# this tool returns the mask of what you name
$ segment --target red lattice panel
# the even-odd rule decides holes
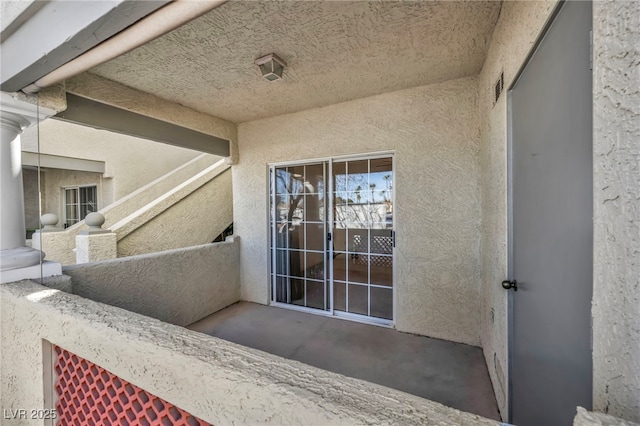
[[[211,425],[175,406],[118,377],[106,370],[55,345],[55,371],[57,378],[55,389],[58,399],[56,405],[58,420],[57,425],[64,426],[68,425],[81,426],[90,425],[103,426],[134,426]]]

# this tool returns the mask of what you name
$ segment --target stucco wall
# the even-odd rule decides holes
[[[112,199],[112,185],[110,179],[103,179],[100,173],[80,171],[56,169],[46,169],[41,172],[42,179],[41,186],[43,194],[42,213],[53,213],[58,215],[60,228],[64,226],[64,198],[62,188],[74,186],[79,186],[96,185],[98,204],[98,209],[105,207],[105,200]]]
[[[481,135],[480,150],[482,205],[482,284],[480,292],[482,312],[479,318],[482,345],[501,414],[506,415],[508,373],[507,352],[507,294],[499,284],[507,277],[507,161],[506,157],[507,137],[507,90],[545,24],[556,2],[557,1],[503,2],[501,14],[493,34],[486,61],[479,77],[479,103]],[[504,83],[505,91],[494,106],[494,88],[501,71],[504,71]]]
[[[72,293],[100,302],[119,307],[177,325],[186,326],[239,300],[240,293],[239,274],[239,241],[231,239],[230,241],[125,258],[65,267],[63,273],[72,277]]]
[[[119,252],[121,256],[127,256],[196,245],[210,242],[217,236],[232,222],[231,183],[230,173],[223,173],[229,166],[217,156],[203,154],[104,208],[99,210],[105,217],[103,228],[113,230],[124,243]],[[76,263],[76,255],[73,251],[77,233],[89,227],[83,221],[61,232],[45,233],[40,236],[42,243],[35,239],[33,244],[44,251],[49,259],[68,265]]]
[[[590,412],[581,407],[578,407],[576,415],[573,422],[573,426],[638,426],[638,423],[633,422],[597,412]]]
[[[112,228],[118,235],[118,256],[122,257],[208,243],[212,241],[233,222],[232,185],[232,172],[227,169],[192,192],[186,189],[186,196],[165,210],[154,211],[154,208],[148,211],[150,218],[142,225],[129,232],[123,238],[121,235],[129,225],[135,226],[135,218],[121,227],[116,224]],[[168,202],[172,202],[171,197],[180,197],[181,193],[177,192],[163,199]],[[160,202],[159,209],[163,207]]]
[[[23,167],[23,174],[25,202],[25,221],[27,229],[40,229],[40,216],[47,213],[53,213],[57,215],[59,220],[57,227],[64,228],[65,219],[63,187],[96,185],[98,209],[104,208],[104,200],[112,198],[111,193],[111,180],[102,178],[100,173],[82,171],[55,169],[41,169],[40,176],[40,184],[42,203],[42,210],[40,214],[39,206],[38,175],[37,171]],[[61,251],[62,247],[51,251],[56,254]],[[74,256],[69,254],[70,258]]]
[[[395,92],[321,108],[240,124],[238,129],[240,160],[233,168],[234,190],[234,232],[241,237],[242,300],[268,304],[267,163],[391,150],[395,151],[396,166],[394,187],[396,194],[394,213],[397,225],[396,270],[396,325],[399,330],[478,345],[480,312],[479,293],[480,196],[479,181],[479,127],[477,111],[477,82],[473,77]]]
[[[607,2],[594,2],[593,31],[594,60],[593,69],[594,132],[594,268],[593,327],[594,410],[605,412],[624,419],[640,422],[640,2]]]
[[[140,187],[163,175],[200,154],[195,151],[128,136],[50,119],[39,124],[40,153],[94,160],[104,161],[106,169],[104,177],[111,181],[110,187],[103,192],[102,206],[112,203]],[[22,151],[38,152],[37,127],[32,127],[25,130],[22,136]]]
[[[58,345],[108,370],[118,376],[212,424],[335,425],[374,424],[433,425],[498,425],[497,422],[466,413],[398,391],[322,370],[172,325],[147,317],[48,288],[29,281],[0,285],[1,329],[1,371],[0,409],[43,408],[43,339]],[[42,425],[42,420],[2,421],[3,425]]]

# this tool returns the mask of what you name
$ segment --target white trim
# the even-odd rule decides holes
[[[396,239],[397,234],[396,227],[397,212],[396,205],[396,196],[397,190],[396,186],[397,182],[396,177],[396,160],[395,155],[391,155],[392,165],[392,237],[392,312],[393,324],[395,325],[397,318],[397,313],[398,309],[397,302],[397,266]]]
[[[328,311],[296,305],[279,302],[271,302],[268,306],[285,309],[316,315],[355,322],[388,328],[395,328],[394,324],[389,320],[375,317],[371,317],[357,314],[338,311],[334,314],[332,314]]]
[[[347,161],[373,159],[391,157],[395,157],[395,150],[390,150],[386,151],[377,151],[369,153],[349,154],[326,157],[320,157],[312,159],[290,160],[278,162],[271,162],[266,165],[269,167],[300,166],[314,163],[334,161]]]
[[[98,198],[98,184],[84,184],[82,185],[75,185],[65,186],[61,187],[62,197],[62,201],[63,219],[62,223],[64,227],[67,223],[67,191],[70,190],[77,189],[77,201],[76,205],[77,209],[77,215],[78,221],[68,226],[70,227],[84,220],[84,218],[81,218],[80,209],[81,204],[80,199],[80,188],[95,188],[95,208],[94,212],[98,212],[100,203]]]
[[[22,151],[22,165],[35,167],[39,165],[42,168],[47,168],[79,171],[99,173],[105,174],[105,162],[71,157],[34,153],[35,152]],[[38,155],[40,159],[38,164]]]
[[[334,190],[333,185],[333,160],[329,159],[327,163],[327,176],[328,188],[325,188],[326,210],[327,208],[326,219],[328,222],[328,228],[327,233],[331,232],[331,243],[328,250],[329,256],[329,274],[327,276],[330,289],[329,296],[330,294],[330,307],[329,311],[333,317],[335,315],[334,292],[334,245],[335,237],[333,227],[334,222],[333,199]]]
[[[275,206],[276,200],[275,177],[275,168],[269,165],[267,170],[269,185],[268,183],[267,193],[272,202],[267,204],[267,225],[271,234],[271,244],[267,240],[267,246],[271,256],[271,260],[269,274],[269,279],[271,291],[269,295],[269,302],[272,303],[276,301],[276,283],[277,279],[276,272],[276,234],[277,234],[275,225],[276,223],[276,210]]]
[[[368,324],[381,326],[389,328],[395,328],[393,321],[381,318],[358,314],[340,311],[336,311],[334,317],[347,320]]]
[[[270,302],[270,306],[287,309],[313,314],[330,317],[333,316],[330,312],[320,309],[307,307],[288,303],[278,302]]]

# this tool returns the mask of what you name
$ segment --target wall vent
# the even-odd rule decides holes
[[[500,97],[504,89],[504,72],[501,72],[499,77],[495,84],[494,89],[494,105],[495,105]]]

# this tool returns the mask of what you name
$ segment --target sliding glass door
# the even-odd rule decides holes
[[[393,162],[390,156],[349,159],[336,159],[304,164],[275,165],[270,167],[270,230],[272,303],[308,309],[370,322],[391,323],[393,319],[393,249],[394,245],[393,196]]]

